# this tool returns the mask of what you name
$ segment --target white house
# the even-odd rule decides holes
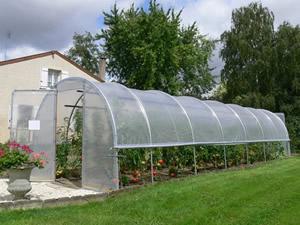
[[[94,79],[103,82],[104,80],[99,76],[94,75],[65,56],[57,51],[50,51],[44,53],[17,58],[0,62],[0,142],[6,142],[9,138],[9,126],[10,112],[11,95],[14,90],[25,90],[48,89],[53,88],[56,83],[61,80],[68,77],[82,77],[88,79]]]

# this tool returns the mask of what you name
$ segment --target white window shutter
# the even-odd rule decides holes
[[[65,79],[69,77],[69,75],[68,71],[62,71],[61,74],[61,80]]]
[[[48,86],[48,68],[43,68],[41,72],[40,83],[40,88],[47,88]]]

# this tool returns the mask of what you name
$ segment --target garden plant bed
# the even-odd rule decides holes
[[[157,175],[155,176],[154,177],[154,181],[157,182],[165,182],[171,180],[184,178],[190,176],[194,176],[195,174],[192,168],[188,168],[178,169],[178,173],[177,173],[176,177],[171,177],[168,173],[168,168],[164,168],[162,169],[157,171]],[[218,168],[212,167],[198,170],[197,175],[213,172],[218,173],[216,172],[221,172],[238,170],[242,169],[255,167],[260,166],[266,163],[271,162],[269,161],[265,162],[255,162],[251,164],[241,164],[237,166],[233,166],[229,167],[226,169],[223,167]],[[140,173],[140,177],[138,182],[134,182],[130,181],[127,185],[120,185],[124,188],[128,187],[132,187],[142,185],[146,185],[151,183],[151,172],[149,171],[141,171]],[[122,172],[122,176],[127,176],[130,180],[134,179],[132,175],[133,171],[127,171],[123,173]],[[286,157],[281,157],[284,158]]]

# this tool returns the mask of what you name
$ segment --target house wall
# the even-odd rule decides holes
[[[43,68],[48,68],[63,71],[67,73],[69,77],[81,77],[93,80],[93,78],[67,61],[55,54],[51,55],[24,61],[0,66],[0,142],[6,142],[9,138],[9,121],[9,109],[11,101],[11,95],[14,90],[40,89],[41,83],[41,75]]]

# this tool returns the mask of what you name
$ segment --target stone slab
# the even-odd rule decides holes
[[[56,207],[73,204],[83,204],[92,201],[101,201],[107,197],[108,193],[99,192],[92,190],[85,189],[76,187],[73,188],[62,184],[57,182],[31,182],[32,190],[26,195],[27,199],[15,201],[13,201],[13,197],[7,190],[7,185],[8,179],[0,179],[0,211],[12,209],[26,209],[35,208],[52,207]]]

